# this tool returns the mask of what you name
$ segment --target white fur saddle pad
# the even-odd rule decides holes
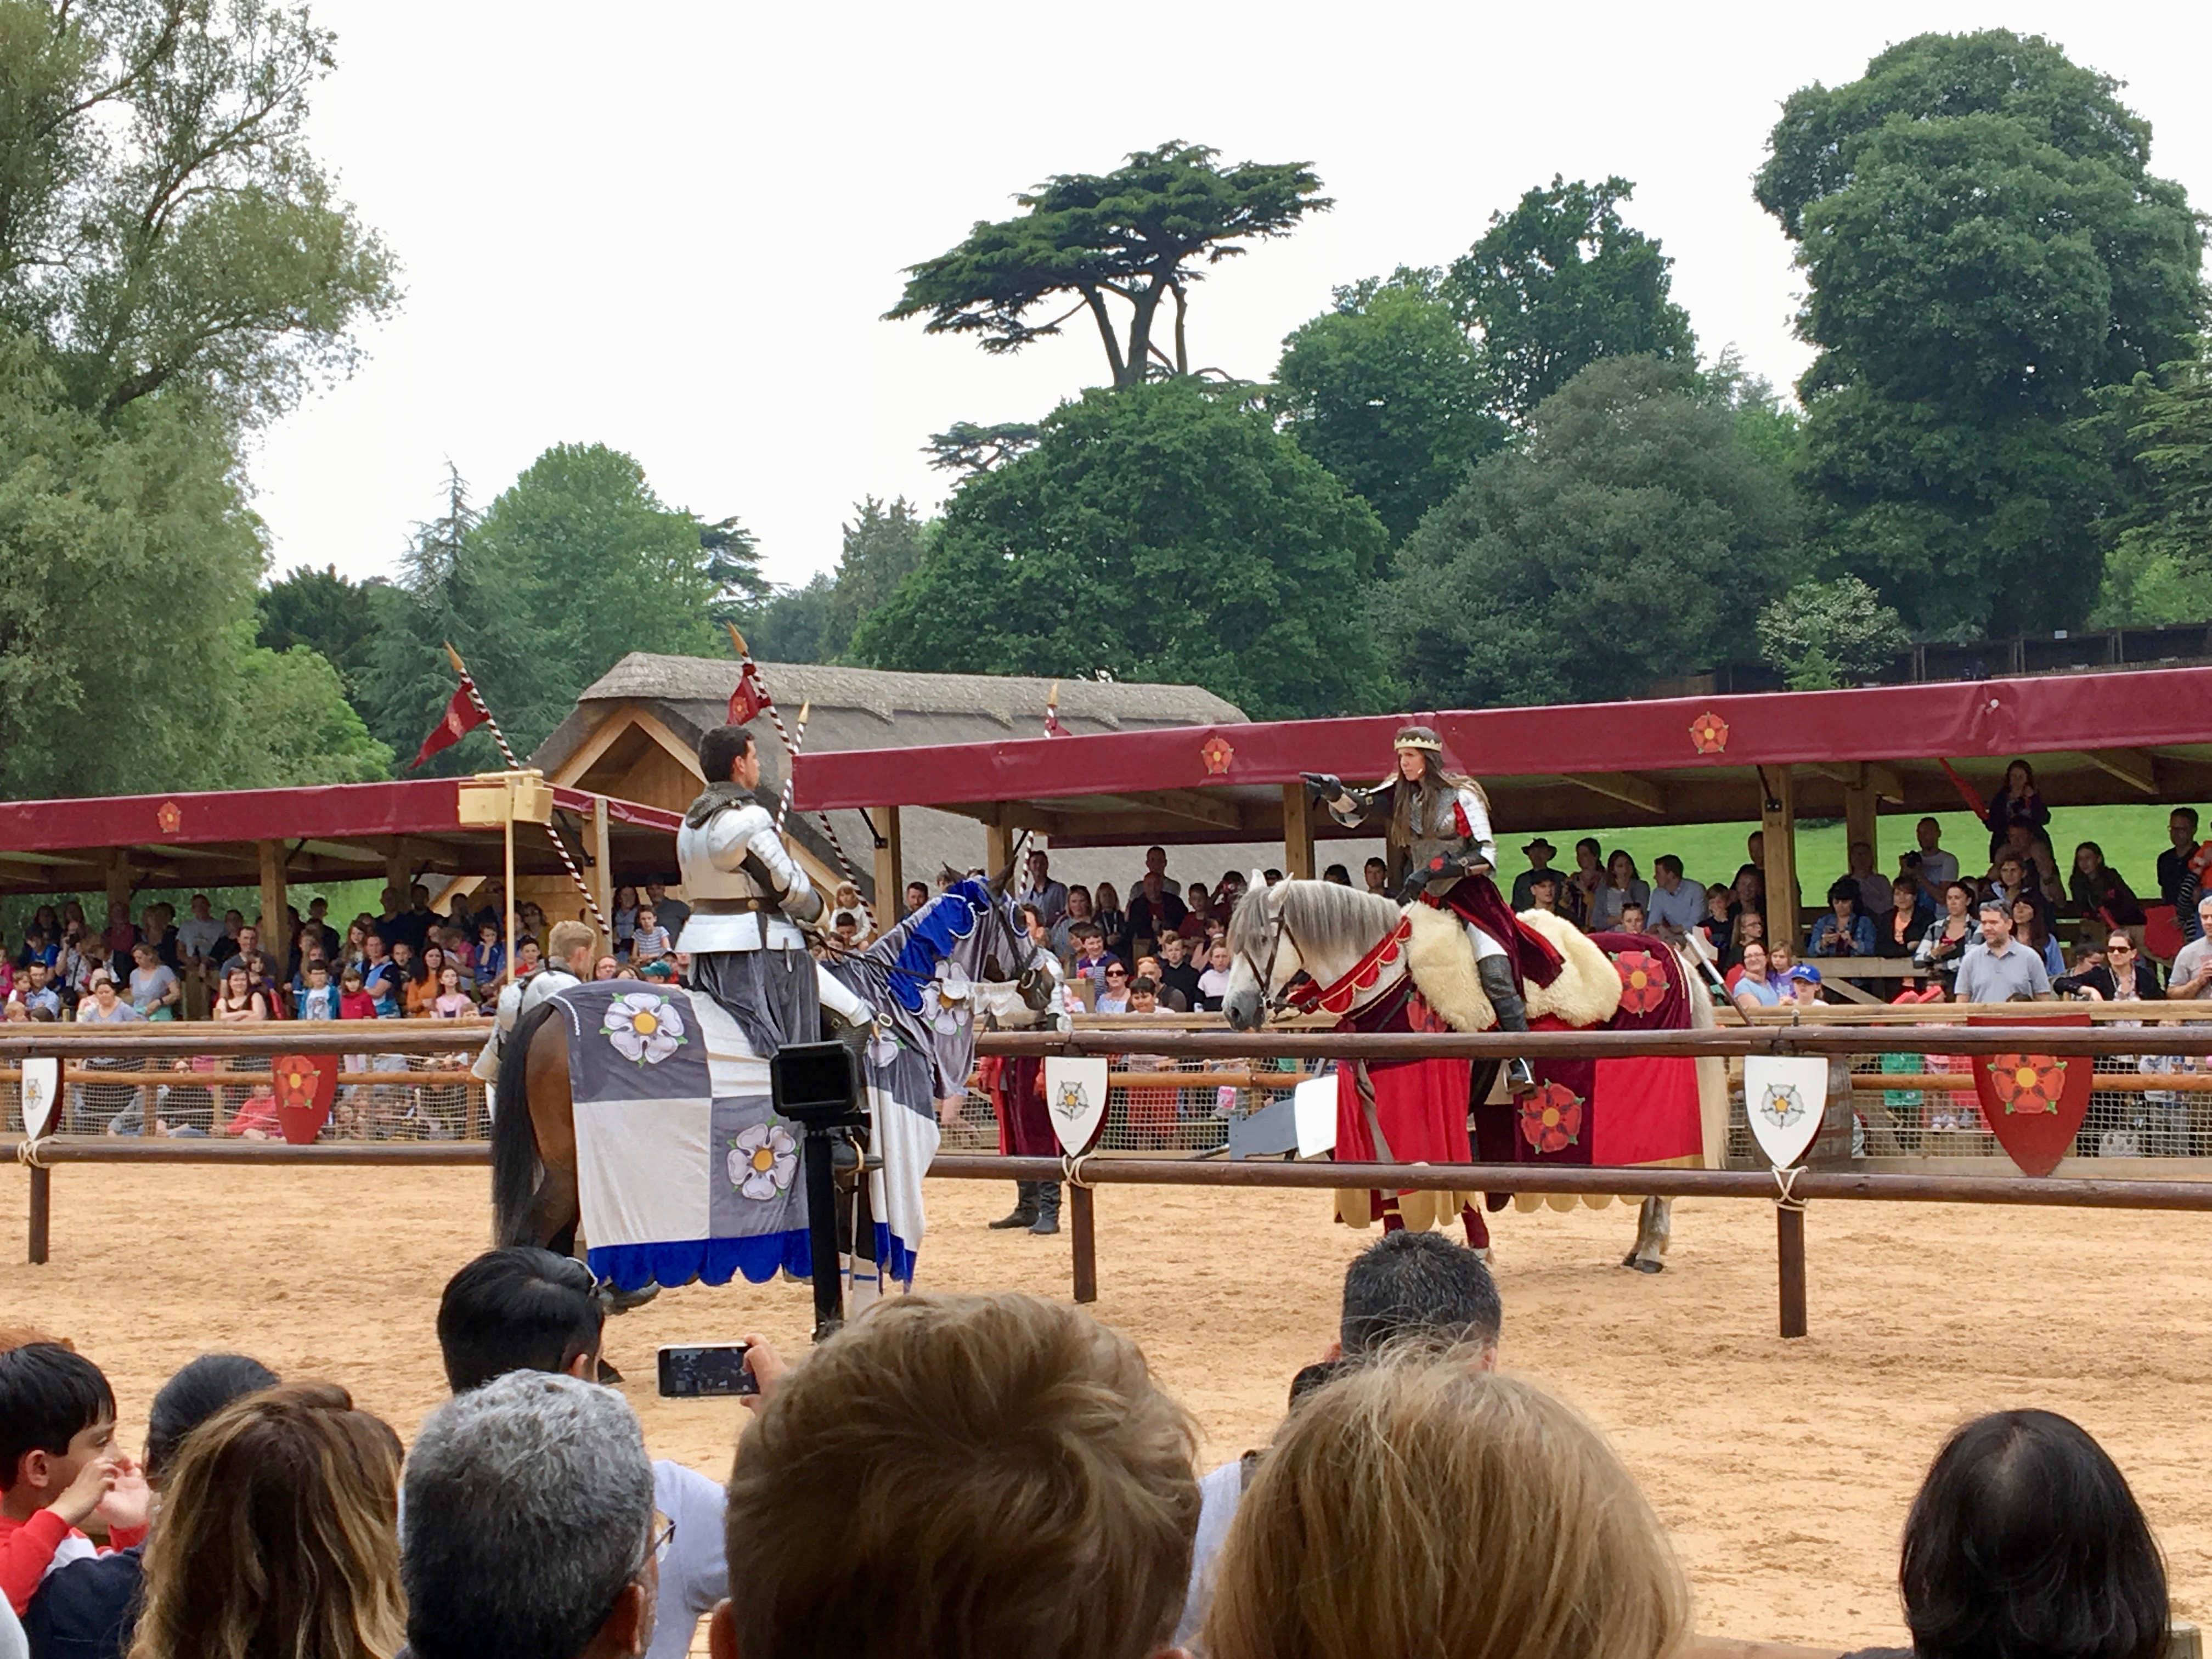
[[[1417,988],[1439,1017],[1455,1030],[1481,1031],[1496,1026],[1496,1013],[1480,982],[1472,942],[1462,921],[1450,911],[1417,902],[1407,908],[1413,924],[1407,948],[1407,965]],[[1565,960],[1562,971],[1549,987],[1524,982],[1522,990],[1531,1023],[1548,1014],[1579,1029],[1602,1024],[1613,1018],[1620,1004],[1621,981],[1610,957],[1577,927],[1553,914],[1534,911],[1522,914],[1522,921],[1552,943]]]

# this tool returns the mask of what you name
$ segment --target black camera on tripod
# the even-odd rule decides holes
[[[769,1060],[771,1096],[777,1112],[804,1127],[803,1156],[817,1342],[842,1327],[844,1305],[836,1195],[837,1153],[846,1150],[848,1168],[856,1162],[848,1147],[849,1131],[866,1129],[869,1119],[858,1060],[853,1049],[837,1042],[786,1045]],[[863,1177],[854,1197],[864,1215],[866,1183]]]

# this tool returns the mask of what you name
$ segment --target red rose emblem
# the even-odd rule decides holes
[[[1698,754],[1714,754],[1724,751],[1729,733],[1729,723],[1714,713],[1708,711],[1697,717],[1690,729],[1693,747]]]
[[[1670,981],[1659,959],[1649,951],[1632,950],[1621,952],[1613,959],[1623,987],[1620,1007],[1625,1012],[1635,1014],[1652,1013],[1661,1006]]]
[[[319,1073],[312,1062],[304,1056],[282,1056],[275,1061],[272,1069],[275,1097],[279,1109],[305,1109],[313,1108]]]
[[[2065,1079],[2068,1061],[2061,1058],[2013,1054],[1991,1057],[1988,1064],[1995,1093],[2008,1114],[2057,1113]]]
[[[1201,747],[1200,753],[1209,775],[1220,775],[1227,773],[1233,757],[1233,748],[1225,738],[1217,734],[1209,738]]]
[[[1585,1103],[1562,1084],[1551,1083],[1527,1091],[1517,1097],[1520,1129],[1528,1143],[1540,1153],[1553,1153],[1577,1144]]]
[[[164,834],[175,834],[180,827],[182,819],[181,807],[173,800],[165,800],[156,811],[157,824]]]

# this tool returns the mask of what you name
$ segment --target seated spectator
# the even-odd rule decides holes
[[[1984,1415],[1955,1431],[1939,1454],[1906,1517],[1899,1584],[1916,1659],[2156,1659],[2168,1650],[2171,1611],[2161,1554],[2127,1482],[2096,1441],[2070,1419],[2045,1411],[2016,1409]]]
[[[516,973],[518,980],[526,979],[538,971],[542,965],[542,951],[539,943],[536,939],[526,937],[522,940],[516,952]]]
[[[210,1653],[313,1655],[316,1659],[367,1659],[395,1652],[405,1637],[395,1519],[401,1451],[398,1438],[382,1420],[355,1408],[348,1391],[332,1383],[286,1384],[240,1399],[193,1429],[165,1483],[160,1527],[145,1553],[145,1598],[132,1650],[133,1659],[199,1659]]]
[[[933,896],[927,884],[919,881],[907,883],[903,893],[903,915],[910,916],[927,906]]]
[[[445,1402],[426,1419],[406,1463],[402,1571],[407,1597],[407,1639],[413,1659],[578,1659],[646,1652],[655,1633],[656,1558],[673,1542],[670,1522],[654,1512],[653,1478],[635,1414],[617,1392],[573,1377],[526,1370],[508,1373]]]
[[[1957,857],[1941,848],[1942,827],[1933,816],[1922,817],[1915,828],[1919,856],[1918,874],[1923,894],[1932,906],[1940,903],[1942,890],[1960,874]]]
[[[1051,925],[1048,929],[1052,951],[1064,962],[1071,959],[1074,950],[1074,940],[1077,931],[1094,926],[1091,893],[1086,886],[1073,884],[1067,887],[1066,909],[1064,915]]]
[[[595,981],[607,981],[623,977],[622,966],[612,956],[601,956],[596,961],[592,976]]]
[[[1412,1353],[1355,1370],[1316,1394],[1287,1420],[1246,1494],[1227,1540],[1203,1643],[1209,1659],[1291,1659],[1292,1656],[1361,1656],[1361,1659],[1426,1659],[1437,1655],[1491,1655],[1527,1659],[1662,1659],[1685,1650],[1692,1632],[1690,1593],[1665,1534],[1644,1497],[1597,1431],[1572,1410],[1530,1382]]]
[[[2165,994],[2156,962],[2143,954],[2125,929],[2114,928],[2105,940],[2100,959],[2070,975],[2053,977],[2052,988],[2059,994],[2078,995],[2087,1000],[2112,1001],[2159,998]]]
[[[1074,977],[1102,982],[1107,963],[1119,960],[1110,954],[1103,932],[1098,925],[1094,922],[1082,925],[1073,936],[1076,948],[1068,965]]]
[[[1128,1011],[1129,971],[1118,959],[1109,959],[1103,966],[1099,991],[1094,1006],[1094,1012],[1100,1013],[1121,1013]]]
[[[106,968],[94,969],[90,976],[90,995],[80,1002],[76,1014],[79,1023],[120,1024],[142,1022],[144,1017],[136,1007],[118,996],[112,975]]]
[[[1370,857],[1364,863],[1362,874],[1365,890],[1369,892],[1389,896],[1388,866],[1384,860],[1379,857]]]
[[[1324,871],[1322,877],[1322,881],[1349,888],[1352,885],[1348,867],[1341,863],[1332,863]]]
[[[23,1009],[27,1016],[35,1018],[42,1010],[48,1018],[58,1019],[62,1012],[62,1002],[58,993],[50,982],[50,971],[44,963],[34,958],[27,967],[11,1000]]]
[[[1106,951],[1127,958],[1129,943],[1127,934],[1127,918],[1122,908],[1117,890],[1110,883],[1100,883],[1094,896],[1095,920],[1101,929]]]
[[[299,1001],[299,1018],[304,1021],[325,1021],[340,1018],[340,988],[331,985],[328,964],[319,957],[307,963],[305,969],[306,985]]]
[[[122,1549],[143,1541],[146,1530],[149,1494],[135,1462],[114,1448],[115,1400],[106,1377],[92,1362],[60,1344],[34,1341],[0,1353],[0,1588],[15,1613],[22,1614],[50,1567],[92,1556],[95,1551],[81,1524],[97,1512],[106,1525],[112,1547]]]
[[[1823,1000],[1823,978],[1819,969],[1808,964],[1800,964],[1790,968],[1784,979],[1790,1002],[1801,1006],[1819,1005]]]
[[[1888,907],[1876,914],[1881,918],[1876,931],[1875,954],[1886,957],[1915,957],[1937,917],[1926,903],[1917,880],[1902,874],[1891,884]]]
[[[1517,912],[1531,908],[1533,884],[1537,877],[1552,869],[1551,860],[1557,855],[1557,848],[1546,838],[1540,836],[1523,845],[1522,850],[1530,866],[1515,878],[1511,893],[1511,906]]]
[[[1231,951],[1224,940],[1211,944],[1207,954],[1207,966],[1199,977],[1199,995],[1193,1002],[1194,1009],[1205,1012],[1219,1012],[1227,989],[1232,958]]]
[[[446,1285],[437,1316],[437,1334],[448,1385],[457,1395],[515,1370],[558,1373],[590,1382],[600,1375],[605,1310],[588,1267],[570,1257],[530,1247],[508,1247],[482,1255],[459,1270]],[[680,1463],[664,1460],[651,1464],[653,1505],[676,1527],[658,1574],[659,1618],[647,1659],[683,1659],[699,1620],[727,1591],[722,1551],[724,1497],[720,1484]],[[749,1363],[757,1373],[780,1372],[782,1362],[763,1339],[748,1336]]]
[[[2162,902],[2181,908],[2183,890],[2192,882],[2191,864],[2198,848],[2199,814],[2194,807],[2179,807],[2170,812],[2168,826],[2170,847],[2158,854],[2155,869]]]
[[[2069,884],[2069,896],[2077,914],[2100,919],[2106,926],[2116,927],[2141,927],[2145,920],[2141,903],[2119,872],[2106,865],[2100,846],[2094,842],[2083,842],[2077,847]]]
[[[182,1001],[182,988],[176,973],[161,961],[156,946],[141,943],[131,952],[134,966],[129,976],[130,1000],[145,1019],[173,1021],[179,1018]]]
[[[2048,971],[2041,953],[2021,945],[2014,938],[2013,910],[2008,904],[1992,898],[1983,902],[1978,914],[1984,946],[1965,955],[1956,973],[1954,993],[1960,1001],[1995,1004],[2016,1000],[2045,1000],[2052,996]]]
[[[1522,908],[1562,915],[1559,907],[1561,876],[1558,871],[1547,869],[1532,872],[1528,888],[1528,902]]]
[[[212,1004],[211,1017],[218,1022],[237,1024],[267,1021],[270,1017],[267,997],[252,986],[250,969],[235,962],[224,970],[221,989]]]
[[[1186,912],[1176,932],[1194,945],[1206,938],[1210,925],[1219,920],[1215,915],[1213,897],[1201,883],[1192,883],[1186,891]]]
[[[1765,943],[1764,916],[1755,909],[1739,909],[1734,915],[1723,957],[1723,968],[1732,968],[1741,964],[1749,946],[1755,943],[1762,945],[1762,955]]]
[[[1686,943],[1689,932],[1699,925],[1706,912],[1703,886],[1684,878],[1682,861],[1677,855],[1665,854],[1655,860],[1655,875],[1646,907],[1650,932],[1668,943],[1680,947]]]
[[[1197,1435],[1189,1417],[1162,1392],[1129,1340],[1077,1309],[1032,1297],[917,1295],[890,1300],[816,1350],[775,1388],[744,1432],[729,1488],[726,1540],[732,1596],[714,1611],[709,1644],[715,1656],[904,1654],[1062,1656],[1062,1659],[1146,1659],[1166,1647],[1185,1593],[1200,1498],[1191,1468]]]
[[[1616,849],[1607,862],[1603,877],[1590,896],[1589,931],[1631,931],[1620,922],[1624,906],[1632,903],[1643,910],[1648,904],[1650,887],[1639,878],[1634,858],[1625,849]]]
[[[1784,988],[1771,979],[1767,951],[1763,944],[1753,939],[1743,947],[1739,970],[1727,980],[1732,999],[1739,1009],[1749,1015],[1760,1008],[1781,1006],[1784,1000]]]
[[[2055,977],[2066,970],[2062,953],[2051,932],[2047,912],[2033,896],[2023,896],[2016,899],[2012,907],[2014,940],[2042,957],[2046,973]]]
[[[2176,954],[2171,965],[2167,995],[2179,1000],[2200,997],[2212,981],[2212,891],[2199,896],[2196,906],[2197,932]]]
[[[477,987],[479,997],[495,993],[505,972],[506,955],[499,923],[495,921],[484,921],[478,926],[475,969]]]
[[[1716,959],[1727,959],[1735,948],[1735,926],[1737,915],[1731,890],[1716,884],[1705,890],[1705,911],[1697,925]]]
[[[1503,1310],[1494,1280],[1480,1255],[1434,1232],[1401,1230],[1368,1246],[1348,1265],[1343,1283],[1338,1335],[1317,1361],[1299,1372],[1290,1387],[1292,1407],[1345,1370],[1391,1354],[1417,1350],[1438,1355],[1465,1347],[1475,1369],[1495,1369]],[[1174,1638],[1177,1647],[1193,1649],[1215,1591],[1220,1549],[1265,1453],[1249,1450],[1211,1471],[1200,1483],[1201,1506],[1183,1613]]]
[[[340,975],[337,1018],[345,1019],[371,1019],[377,1017],[375,1000],[365,988],[362,969],[349,963]]]
[[[1158,870],[1147,869],[1139,890],[1129,902],[1127,922],[1131,948],[1148,954],[1165,935],[1177,931],[1188,911],[1184,902]]]
[[[1642,934],[1647,931],[1647,919],[1643,905],[1631,899],[1618,908],[1614,931],[1628,933]]]
[[[1808,956],[1863,958],[1875,954],[1875,935],[1872,920],[1859,912],[1860,884],[1855,878],[1844,876],[1833,884],[1828,892],[1831,911],[1814,922],[1806,947]]]
[[[1917,965],[1930,969],[1938,983],[1948,991],[1953,988],[1956,972],[1966,952],[1979,944],[1972,890],[1966,882],[1954,878],[1943,890],[1945,913],[1929,926],[1913,955]]]
[[[472,1017],[477,1011],[476,1000],[463,988],[461,971],[457,965],[448,963],[441,970],[438,984],[438,993],[428,1011],[434,1018],[458,1018]]]
[[[2008,852],[1996,862],[1984,884],[1983,897],[1996,899],[2008,905],[2027,888],[2026,861],[2023,856]]]
[[[35,1653],[63,1659],[120,1659],[129,1650],[143,1587],[143,1547],[134,1545],[70,1560],[51,1571],[33,1596],[24,1622]],[[258,1362],[240,1354],[209,1354],[191,1361],[173,1375],[155,1395],[149,1410],[143,1468],[144,1480],[155,1495],[162,1490],[191,1432],[234,1399],[277,1384],[281,1379]]]
[[[673,942],[666,928],[659,924],[657,911],[649,906],[641,906],[636,913],[635,931],[631,940],[630,960],[634,966],[641,966],[669,954],[673,950]],[[857,932],[857,919],[854,927]]]

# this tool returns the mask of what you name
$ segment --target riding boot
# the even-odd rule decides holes
[[[1525,1005],[1513,975],[1509,961],[1504,957],[1486,957],[1477,959],[1479,978],[1496,1014],[1498,1030],[1528,1032]],[[1516,1091],[1534,1087],[1534,1075],[1526,1059],[1516,1056],[1507,1062],[1506,1076],[1509,1089]]]
[[[1061,1186],[1057,1181],[1036,1183],[1036,1208],[1035,1220],[1030,1230],[1034,1236],[1055,1236],[1060,1231],[1060,1215],[1061,1202]]]
[[[1036,1194],[1039,1183],[1019,1182],[1018,1185],[1018,1200],[1014,1210],[1005,1217],[988,1224],[989,1230],[1009,1230],[1030,1227],[1037,1219],[1037,1205]]]

